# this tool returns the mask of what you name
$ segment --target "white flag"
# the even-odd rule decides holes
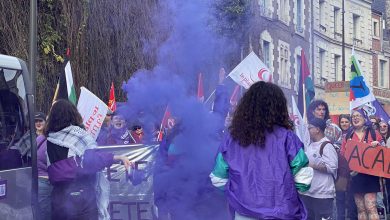
[[[248,89],[251,85],[255,83],[255,82],[262,81],[272,82],[273,80],[272,74],[267,67],[259,58],[254,52],[251,52],[246,58],[229,73],[229,76],[238,84],[242,86],[246,89]]]
[[[306,124],[305,124],[303,119],[300,113],[296,103],[294,97],[292,97],[292,113],[290,116],[291,119],[294,123],[294,129],[295,133],[303,143],[306,148],[310,143],[310,135]]]
[[[108,106],[90,91],[84,87],[81,87],[81,91],[77,106],[77,108],[83,119],[83,123],[87,132],[91,134],[94,138],[96,140],[102,126],[108,110]]]

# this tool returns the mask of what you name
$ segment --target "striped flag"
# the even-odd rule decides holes
[[[72,72],[71,69],[70,62],[68,62],[65,67],[65,71],[60,74],[56,87],[55,94],[54,93],[53,104],[56,100],[61,99],[66,99],[73,103],[75,106],[77,102],[77,99],[75,89],[73,82]]]
[[[372,92],[365,80],[360,64],[353,50],[351,58],[350,89],[350,108],[351,110],[362,106],[368,103],[376,100],[375,97]]]
[[[65,74],[67,90],[67,93],[69,101],[76,105],[77,100],[76,93],[73,81],[73,79],[72,72],[70,62],[69,60],[65,67]]]

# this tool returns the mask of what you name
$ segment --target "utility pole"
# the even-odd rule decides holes
[[[345,59],[345,0],[342,0],[342,81],[345,81],[346,71],[345,73],[346,68]]]
[[[31,88],[32,94],[29,94],[28,102],[29,106],[30,124],[30,129],[35,130],[34,124],[32,118],[35,113],[35,106],[36,82],[36,65],[37,43],[37,0],[30,0],[30,15],[29,46],[29,63],[28,63],[30,74]],[[33,219],[39,219],[39,214],[37,211],[38,199],[37,195],[38,191],[38,179],[37,162],[36,164],[37,158],[37,151],[36,144],[34,144],[35,140],[35,135],[30,135],[32,145],[31,148],[32,168],[31,175],[32,175],[31,182],[31,203],[32,209]]]

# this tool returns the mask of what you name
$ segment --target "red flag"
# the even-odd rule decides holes
[[[113,82],[112,82],[110,90],[110,95],[108,105],[109,109],[113,112],[115,112],[116,108],[115,92],[114,86]]]
[[[204,100],[203,84],[202,73],[199,73],[198,78],[198,86],[197,97],[200,102],[203,102]]]
[[[168,127],[168,123],[171,116],[169,109],[169,106],[167,106],[161,123],[160,128],[160,129],[157,140],[160,141],[162,141],[163,135],[163,129],[166,127]]]
[[[231,96],[230,100],[230,104],[234,106],[236,106],[238,102],[239,97],[240,87],[241,86],[237,85],[236,86]]]
[[[69,60],[70,56],[70,48],[67,48],[66,51],[66,56]]]

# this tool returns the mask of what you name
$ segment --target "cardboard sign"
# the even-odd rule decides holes
[[[328,103],[329,109],[330,114],[332,115],[349,114],[350,112],[349,95],[350,97],[349,88],[350,85],[348,81],[344,82],[345,81],[340,81],[338,82],[330,82],[326,83],[325,88],[325,95],[324,100]]]
[[[330,114],[333,115],[348,114],[350,113],[349,96],[349,92],[331,92],[329,93],[325,93],[325,102],[329,103],[328,104]]]
[[[77,108],[83,119],[83,123],[87,132],[91,134],[95,139],[97,138],[104,121],[105,117],[107,113],[108,109],[107,105],[91,92],[87,89],[85,87],[81,87],[81,91],[78,103]]]
[[[366,143],[356,142],[358,141],[349,140],[346,145],[346,151],[344,156],[347,160],[349,164],[350,169],[357,172],[381,177],[390,178],[390,149],[381,146],[373,147]]]

